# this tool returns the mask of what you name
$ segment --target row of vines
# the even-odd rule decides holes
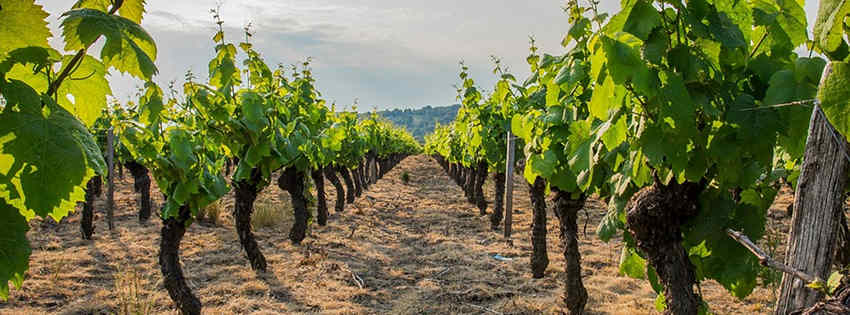
[[[824,113],[841,134],[848,135],[847,112],[848,47],[844,35],[850,5],[842,1],[822,1],[813,39],[808,38],[806,17],[802,1],[716,1],[708,0],[674,1],[622,0],[620,11],[611,15],[598,11],[599,1],[569,0],[564,8],[571,25],[562,43],[564,52],[541,53],[533,40],[527,61],[531,75],[520,82],[494,57],[496,84],[486,95],[470,77],[468,68],[462,63],[458,91],[462,106],[453,124],[438,127],[427,139],[425,148],[464,189],[471,202],[485,214],[487,206],[481,187],[489,173],[493,173],[496,186],[495,206],[490,216],[494,230],[501,224],[508,130],[520,139],[516,154],[519,168],[530,188],[533,213],[531,270],[534,278],[542,278],[549,262],[546,250],[546,194],[553,193],[565,262],[564,302],[570,314],[583,314],[588,297],[582,282],[576,218],[589,196],[607,202],[608,212],[596,230],[599,238],[606,242],[619,235],[624,242],[620,269],[624,274],[648,280],[658,295],[655,306],[669,314],[705,314],[711,311],[700,295],[699,282],[715,279],[736,297],[744,298],[755,289],[761,261],[725,233],[730,228],[758,241],[765,234],[766,214],[776,195],[781,182],[797,183],[813,108]],[[799,56],[796,49],[803,46],[830,59],[830,74],[820,82],[828,62],[821,57]]]
[[[410,134],[373,115],[362,120],[354,112],[337,112],[322,99],[307,61],[295,66],[269,67],[250,42],[250,28],[246,28],[244,40],[236,45],[226,40],[218,11],[211,11],[219,30],[214,34],[215,56],[209,63],[208,82],[200,82],[190,71],[180,90],[173,83],[166,94],[152,79],[157,74],[155,41],[140,25],[145,12],[143,0],[80,0],[61,16],[62,38],[66,45],[59,50],[48,45],[47,13],[33,1],[0,0],[0,207],[0,298],[8,297],[10,281],[20,288],[26,275],[31,250],[26,237],[30,219],[49,216],[59,222],[73,211],[78,202],[83,203],[82,235],[89,240],[93,234],[91,201],[99,194],[101,178],[109,172],[103,158],[105,130],[113,130],[119,137],[115,158],[132,173],[140,205],[139,219],[144,222],[151,218],[150,173],[166,199],[157,216],[162,220],[159,260],[166,288],[179,309],[186,314],[200,314],[201,302],[190,290],[180,265],[180,242],[190,225],[198,219],[203,208],[233,191],[235,202],[233,215],[239,239],[251,267],[258,272],[266,271],[266,260],[251,230],[250,219],[256,197],[273,182],[291,195],[295,221],[288,237],[294,243],[301,243],[313,218],[308,206],[311,180],[317,193],[316,223],[327,225],[328,211],[324,182],[327,178],[338,192],[334,209],[339,212],[407,155],[418,153],[420,147]],[[137,100],[124,104],[107,104],[111,90],[106,76],[111,69],[145,81]],[[99,58],[90,54],[94,47],[101,47]],[[94,45],[103,37],[102,46]]]

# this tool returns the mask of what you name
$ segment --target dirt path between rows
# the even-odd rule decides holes
[[[291,221],[287,216],[279,226],[257,230],[257,237],[270,265],[268,274],[254,274],[243,255],[229,214],[233,196],[224,197],[224,212],[218,226],[193,224],[182,244],[183,267],[191,286],[204,304],[206,314],[269,314],[292,313],[350,314],[526,314],[559,313],[563,267],[554,215],[549,215],[549,267],[544,279],[532,279],[529,270],[531,216],[526,184],[516,183],[513,247],[505,243],[500,232],[490,231],[488,218],[477,216],[478,210],[467,203],[459,187],[453,184],[435,162],[425,156],[410,156],[342,212],[332,214],[327,227],[314,225],[303,245],[292,246],[286,237]],[[74,214],[59,225],[34,221],[29,236],[34,249],[30,270],[22,290],[12,290],[9,301],[0,303],[0,314],[177,313],[162,285],[157,261],[160,221],[155,217],[146,225],[138,224],[130,176],[118,184],[116,231],[109,234],[99,215],[94,242],[79,239],[79,214]],[[578,221],[581,230],[587,221],[587,235],[580,235],[585,285],[589,290],[588,314],[655,314],[655,295],[646,281],[617,275],[621,244],[618,240],[603,244],[595,235],[596,224],[605,213],[604,204],[591,200]],[[713,311],[720,314],[756,314],[769,312],[773,298],[770,291],[761,287],[744,302],[733,298],[715,283],[707,282],[701,288]],[[287,208],[289,195],[272,186],[262,193],[258,203]],[[410,173],[410,183],[401,183],[402,172]],[[331,210],[335,196],[332,186],[328,185]],[[510,257],[512,262],[493,259],[494,254]],[[492,200],[492,183],[488,180],[486,192]],[[162,202],[160,193],[155,192],[155,205]]]

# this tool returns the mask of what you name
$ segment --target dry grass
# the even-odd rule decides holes
[[[141,315],[153,313],[154,302],[150,297],[154,288],[149,279],[144,278],[133,266],[119,266],[116,271],[115,284],[115,289],[117,292],[117,313],[121,315]]]
[[[279,224],[256,230],[257,239],[269,263],[268,274],[253,273],[239,245],[229,210],[233,207],[232,194],[222,200],[219,226],[194,225],[189,228],[181,246],[182,264],[190,286],[201,299],[208,314],[269,314],[292,313],[352,314],[483,314],[482,307],[507,314],[559,314],[564,261],[560,254],[555,215],[549,216],[549,267],[543,279],[532,279],[529,271],[531,215],[526,184],[516,183],[513,245],[506,244],[500,233],[489,230],[489,218],[480,216],[434,162],[423,156],[409,157],[377,183],[343,213],[333,213],[326,228],[315,225],[303,244],[295,247],[286,239],[291,220],[287,211],[273,221]],[[0,314],[132,314],[136,313],[177,314],[163,286],[157,261],[160,223],[156,218],[145,224],[138,223],[130,179],[118,184],[115,232],[107,232],[100,216],[93,241],[81,241],[79,235],[79,214],[56,226],[34,221],[29,235],[34,251],[23,290],[12,290],[8,302],[0,302]],[[584,281],[589,293],[588,314],[654,314],[655,295],[647,281],[618,276],[618,263],[622,242],[617,239],[605,244],[592,234],[606,209],[601,202],[591,201],[578,221],[581,228],[588,223],[588,234],[580,236]],[[719,314],[769,314],[774,298],[770,289],[760,288],[745,300],[735,299],[713,281],[702,285],[702,291],[713,311]],[[272,185],[260,195],[254,212],[287,210],[288,195]],[[780,257],[789,219],[782,216],[789,200],[786,195],[770,212],[771,227],[778,234],[777,253]],[[328,188],[328,203],[333,206],[336,190]],[[401,184],[402,172],[410,173],[410,185]],[[491,258],[496,253],[515,260],[506,262]],[[487,185],[488,197],[493,195],[492,183]],[[103,201],[97,202],[97,211],[102,211]],[[155,193],[158,204],[162,194]]]
[[[224,207],[223,203],[220,199],[219,201],[214,202],[198,212],[197,219],[198,221],[211,224],[216,225],[220,224],[221,217],[221,213],[224,212]]]
[[[292,215],[291,204],[273,203],[265,199],[261,199],[254,203],[254,210],[251,217],[251,224],[254,229],[272,228],[281,226],[286,222],[292,220]],[[289,201],[288,197],[286,200]]]

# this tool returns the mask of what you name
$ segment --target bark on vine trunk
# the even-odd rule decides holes
[[[339,174],[342,176],[345,185],[346,191],[346,200],[349,204],[355,202],[355,190],[352,178],[350,173],[347,168],[343,167],[338,167]]]
[[[495,191],[494,202],[494,207],[493,211],[490,216],[491,226],[492,230],[499,230],[499,227],[503,218],[504,208],[504,193],[506,177],[506,173],[500,172],[494,174]]]
[[[192,315],[196,315],[201,314],[202,305],[200,301],[193,293],[187,284],[185,280],[180,262],[179,251],[180,243],[186,231],[186,223],[191,219],[191,214],[188,207],[184,206],[179,209],[178,217],[163,220],[163,226],[161,232],[161,236],[159,262],[163,276],[163,283],[173,301],[183,314]]]
[[[246,256],[250,263],[253,270],[261,272],[265,272],[267,268],[266,260],[260,249],[258,244],[252,231],[251,220],[255,201],[262,188],[258,186],[262,177],[260,169],[254,169],[251,173],[251,179],[239,181],[234,183],[234,195],[235,199],[234,216],[236,228],[240,243],[245,252]]]
[[[291,197],[294,213],[294,222],[289,234],[290,240],[295,244],[299,244],[306,236],[307,224],[311,215],[307,208],[307,199],[304,194],[305,184],[304,186],[305,172],[299,171],[294,167],[290,167],[285,169],[279,178],[278,185],[282,190],[288,191]]]
[[[152,203],[150,193],[150,189],[151,181],[148,169],[142,165],[133,161],[125,163],[125,167],[129,170],[134,179],[134,191],[138,194],[139,214],[139,221],[143,223],[148,221],[151,215],[152,209]]]
[[[578,212],[583,208],[586,198],[583,194],[577,198],[573,199],[570,193],[560,191],[556,186],[552,189],[555,194],[554,212],[559,220],[559,225],[561,236],[561,243],[565,260],[565,271],[563,300],[565,303],[570,314],[583,314],[588,297],[586,289],[583,285],[581,271],[581,256],[578,245],[578,229],[577,222]]]
[[[475,204],[479,209],[479,214],[483,216],[487,215],[487,204],[486,199],[483,192],[483,186],[486,181],[489,166],[486,161],[480,161],[477,166],[476,171],[475,184],[474,182],[473,192]]]
[[[698,198],[705,185],[701,183],[691,183],[677,184],[674,179],[669,185],[662,185],[658,183],[643,189],[634,195],[627,206],[627,222],[629,230],[635,238],[637,247],[645,254],[650,265],[655,269],[664,288],[667,308],[664,314],[697,314],[701,299],[694,289],[696,279],[694,269],[682,244],[682,233],[679,227],[699,213]]]
[[[464,188],[466,192],[467,199],[471,204],[475,205],[474,184],[475,186],[476,173],[474,168],[466,168],[466,172],[465,179]]]
[[[336,175],[333,167],[329,166],[324,169],[324,173],[325,177],[329,180],[334,187],[336,191],[335,210],[336,213],[340,213],[344,210],[345,200],[345,192],[339,179]]]
[[[310,173],[316,187],[317,195],[317,223],[321,226],[326,226],[328,218],[328,210],[324,186],[323,168],[314,169],[314,170]]]
[[[362,194],[363,190],[362,183],[359,170],[356,168],[352,169],[351,170],[352,177],[354,184],[354,193],[356,197],[360,197]]]
[[[793,215],[785,264],[803,272],[824,279],[828,278],[838,239],[839,223],[843,215],[843,192],[847,184],[847,174],[848,162],[846,157],[848,146],[846,139],[831,126],[821,111],[819,106],[815,106],[810,122],[809,134],[795,194]],[[809,288],[801,281],[786,274],[782,278],[775,314],[784,314],[812,306],[825,297],[820,291]]]
[[[363,179],[364,184],[363,182],[364,191],[368,191],[369,188],[373,182],[373,180],[370,169],[371,169],[371,163],[372,159],[368,154],[366,158],[364,161],[361,165],[360,170],[361,168],[361,176]]]
[[[94,176],[87,182],[85,192],[85,200],[83,204],[83,208],[81,221],[81,232],[83,240],[91,240],[94,230],[93,217],[94,219],[94,202],[97,196],[101,194],[102,186],[102,178],[99,176]]]
[[[547,229],[546,225],[547,223],[546,213],[545,192],[546,183],[542,178],[537,177],[533,184],[529,184],[531,201],[533,209],[533,218],[531,236],[532,247],[531,266],[532,274],[534,278],[542,278],[549,263],[547,251],[547,243],[546,239]]]

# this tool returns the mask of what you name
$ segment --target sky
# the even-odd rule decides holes
[[[269,65],[298,63],[310,57],[318,89],[329,103],[336,103],[339,109],[349,109],[357,101],[357,111],[416,108],[457,104],[455,85],[459,83],[459,61],[464,61],[476,82],[485,89],[490,88],[496,80],[490,55],[498,56],[518,79],[529,75],[524,58],[528,55],[529,37],[533,35],[542,51],[556,54],[564,51],[559,44],[569,27],[562,0],[294,0],[147,0],[146,13],[142,25],[155,39],[158,48],[157,65],[160,72],[155,79],[164,89],[171,80],[181,82],[189,69],[199,78],[206,79],[207,65],[214,54],[213,36],[217,30],[209,11],[220,5],[227,40],[237,43],[243,39],[243,27],[251,22],[254,33],[251,41]],[[114,95],[120,102],[130,100],[141,81],[113,73],[110,79]],[[70,8],[74,0],[35,0],[51,14],[49,21],[54,35],[58,35],[59,15]],[[809,21],[814,21],[818,1],[809,0],[805,6]],[[620,0],[602,0],[601,9],[608,12],[616,11]],[[56,47],[64,46],[59,35],[50,42]]]

